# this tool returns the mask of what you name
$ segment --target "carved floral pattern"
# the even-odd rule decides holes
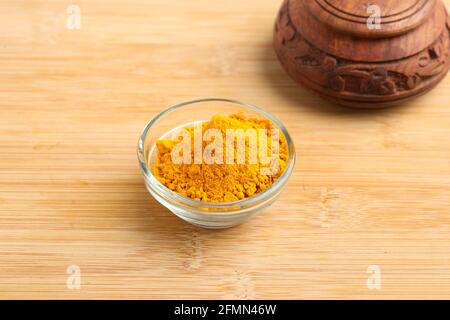
[[[293,24],[289,15],[289,0],[283,3],[276,25],[276,31],[282,45],[291,52],[295,52],[294,59],[300,67],[320,70],[325,78],[323,85],[337,92],[352,92],[364,95],[393,95],[400,91],[413,90],[425,80],[438,75],[445,71],[450,49],[449,37],[450,25],[450,17],[447,17],[447,22],[448,31],[444,32],[432,46],[414,57],[416,67],[411,75],[398,71],[393,64],[381,63],[376,65],[360,63],[336,58],[313,46],[300,35]]]
[[[339,67],[336,59],[330,56],[326,56],[321,66],[322,70],[327,76],[328,81],[328,86],[335,91],[341,92],[346,89],[346,79],[352,78],[359,79],[359,84],[357,91],[361,93],[369,93],[383,95],[395,94],[396,90],[395,83],[389,78],[388,73],[384,68],[378,68],[371,70],[364,69],[364,66],[348,65],[344,65]]]

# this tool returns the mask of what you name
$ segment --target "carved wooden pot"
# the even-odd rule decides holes
[[[444,78],[450,67],[450,20],[441,0],[379,0],[369,7],[366,0],[285,0],[281,8],[276,22],[274,41],[275,49],[281,63],[293,79],[324,97],[345,105],[362,108],[378,108],[400,103],[418,96],[430,90]]]

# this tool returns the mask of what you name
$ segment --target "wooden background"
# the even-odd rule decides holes
[[[0,268],[0,298],[377,298],[450,298],[450,76],[430,94],[402,107],[379,111],[353,111],[327,103],[299,88],[287,77],[277,62],[271,44],[273,24],[280,0],[183,1],[179,0],[77,0],[82,15],[81,30],[67,30],[66,25],[68,1],[52,0],[2,0],[0,4]],[[294,137],[298,153],[298,163],[287,190],[275,205],[244,225],[224,231],[211,231],[195,228],[178,219],[153,200],[145,190],[135,154],[138,137],[147,121],[171,104],[202,97],[220,97],[244,100],[263,107],[283,121]],[[382,290],[369,290],[366,284],[370,264],[381,267]],[[81,267],[81,290],[69,290],[66,286],[68,265]]]

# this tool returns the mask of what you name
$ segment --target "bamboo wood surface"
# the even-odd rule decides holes
[[[0,214],[0,298],[415,298],[450,298],[450,77],[446,78],[434,91],[404,106],[379,111],[361,111],[346,109],[324,101],[299,88],[282,70],[272,48],[273,25],[281,2],[276,0],[229,1],[131,0],[75,0],[81,9],[81,30],[66,29],[67,1],[3,0],[0,4]],[[138,135],[148,120],[169,106],[179,102],[203,97],[233,98],[254,103],[275,114],[291,132],[298,152],[298,162],[288,188],[278,202],[245,224],[229,230],[215,231],[198,229],[181,221],[152,199],[145,189],[135,154]],[[66,287],[67,267],[75,264],[81,268],[81,289],[72,291]],[[366,284],[370,264],[381,268],[381,290],[369,290]]]

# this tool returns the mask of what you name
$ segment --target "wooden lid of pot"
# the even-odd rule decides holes
[[[442,33],[445,27],[446,13],[445,9],[440,1],[432,0],[377,0],[377,5],[380,10],[380,29],[368,27],[368,23],[376,23],[368,18],[375,14],[374,10],[368,10],[370,6],[367,1],[357,0],[352,1],[342,0],[309,0],[307,1],[289,1],[289,10],[292,21],[297,30],[301,30],[303,37],[320,49],[330,54],[353,61],[376,62],[381,62],[397,60],[419,53],[436,41],[437,37]]]
[[[344,32],[363,37],[386,37],[398,35],[406,32],[422,24],[431,15],[436,4],[436,0],[378,0],[372,5],[367,1],[355,0],[351,1],[333,0],[312,0],[306,2],[308,8],[314,16],[328,25]],[[368,28],[368,23],[372,24],[379,21],[381,25],[377,28]]]

